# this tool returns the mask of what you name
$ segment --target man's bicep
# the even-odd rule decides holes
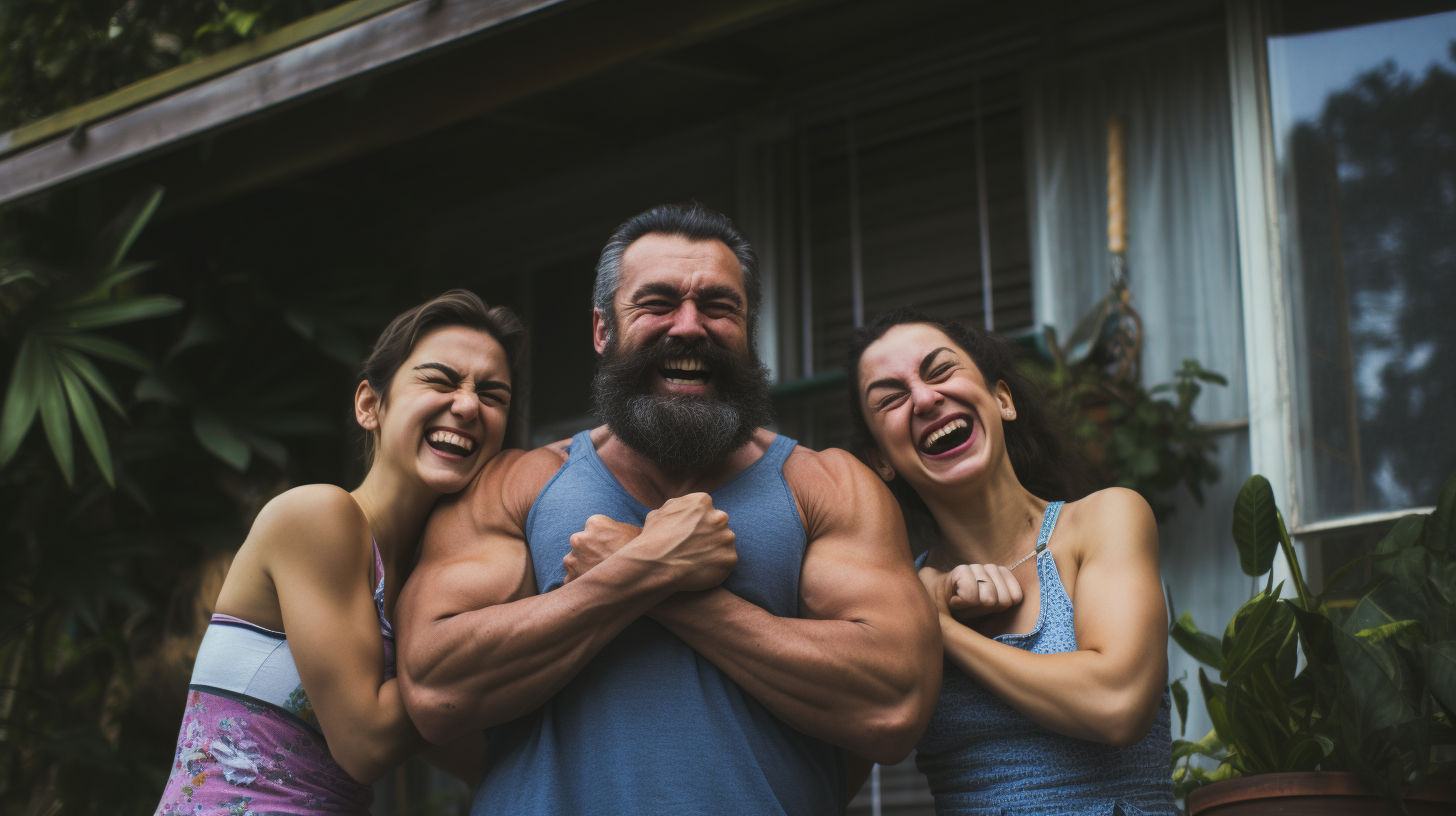
[[[529,553],[522,533],[509,523],[475,524],[449,512],[442,518],[432,519],[423,542],[421,558],[405,590],[409,597],[401,596],[401,609],[414,621],[427,623],[535,594],[536,590]]]
[[[903,608],[925,606],[926,599],[914,571],[903,521],[897,505],[885,486],[866,469],[839,462],[824,475],[832,481],[822,489],[804,491],[806,517],[813,519],[801,574],[801,597],[806,613],[820,619],[866,620],[872,617],[903,616]]]

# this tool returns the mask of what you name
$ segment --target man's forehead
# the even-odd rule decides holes
[[[680,236],[649,234],[632,243],[623,255],[621,277],[618,288],[619,296],[630,297],[633,291],[647,283],[666,282],[683,291],[713,286],[728,285],[742,292],[744,283],[741,267],[737,258],[727,245],[717,240],[694,241]]]

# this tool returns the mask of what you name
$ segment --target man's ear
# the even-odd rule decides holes
[[[593,325],[593,342],[596,353],[600,355],[604,352],[610,338],[610,329],[607,321],[600,309],[594,308],[592,317]]]
[[[894,470],[883,458],[877,449],[868,452],[866,457],[871,467],[880,478],[887,483],[892,481],[896,475]]]
[[[356,420],[362,429],[371,432],[376,432],[379,428],[379,414],[382,407],[378,395],[367,381],[362,381],[358,384],[354,400]]]
[[[1004,381],[998,381],[995,388],[996,396],[1002,420],[1005,421],[1012,421],[1016,419],[1017,413],[1012,395],[1010,389]]]

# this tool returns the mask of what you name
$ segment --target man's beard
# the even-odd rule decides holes
[[[692,342],[670,337],[632,351],[622,351],[615,331],[600,359],[593,384],[594,411],[626,445],[660,465],[673,470],[698,470],[722,461],[727,455],[748,442],[756,430],[772,420],[768,372],[751,351],[740,356],[706,339]],[[659,394],[660,372],[667,361],[695,357],[708,365],[712,391],[709,395]]]

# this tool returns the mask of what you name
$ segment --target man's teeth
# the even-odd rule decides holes
[[[937,441],[956,430],[968,427],[966,420],[962,418],[957,418],[938,429],[928,436],[923,444],[923,448],[927,450]]]
[[[439,442],[459,447],[469,452],[473,450],[474,442],[468,438],[442,430],[437,430],[429,433],[428,440],[432,442]]]
[[[696,385],[702,383],[711,370],[704,361],[694,358],[684,358],[669,361],[664,365],[665,372],[664,377],[666,381],[673,384]],[[671,376],[671,372],[702,372],[703,376],[691,378],[681,378]]]

